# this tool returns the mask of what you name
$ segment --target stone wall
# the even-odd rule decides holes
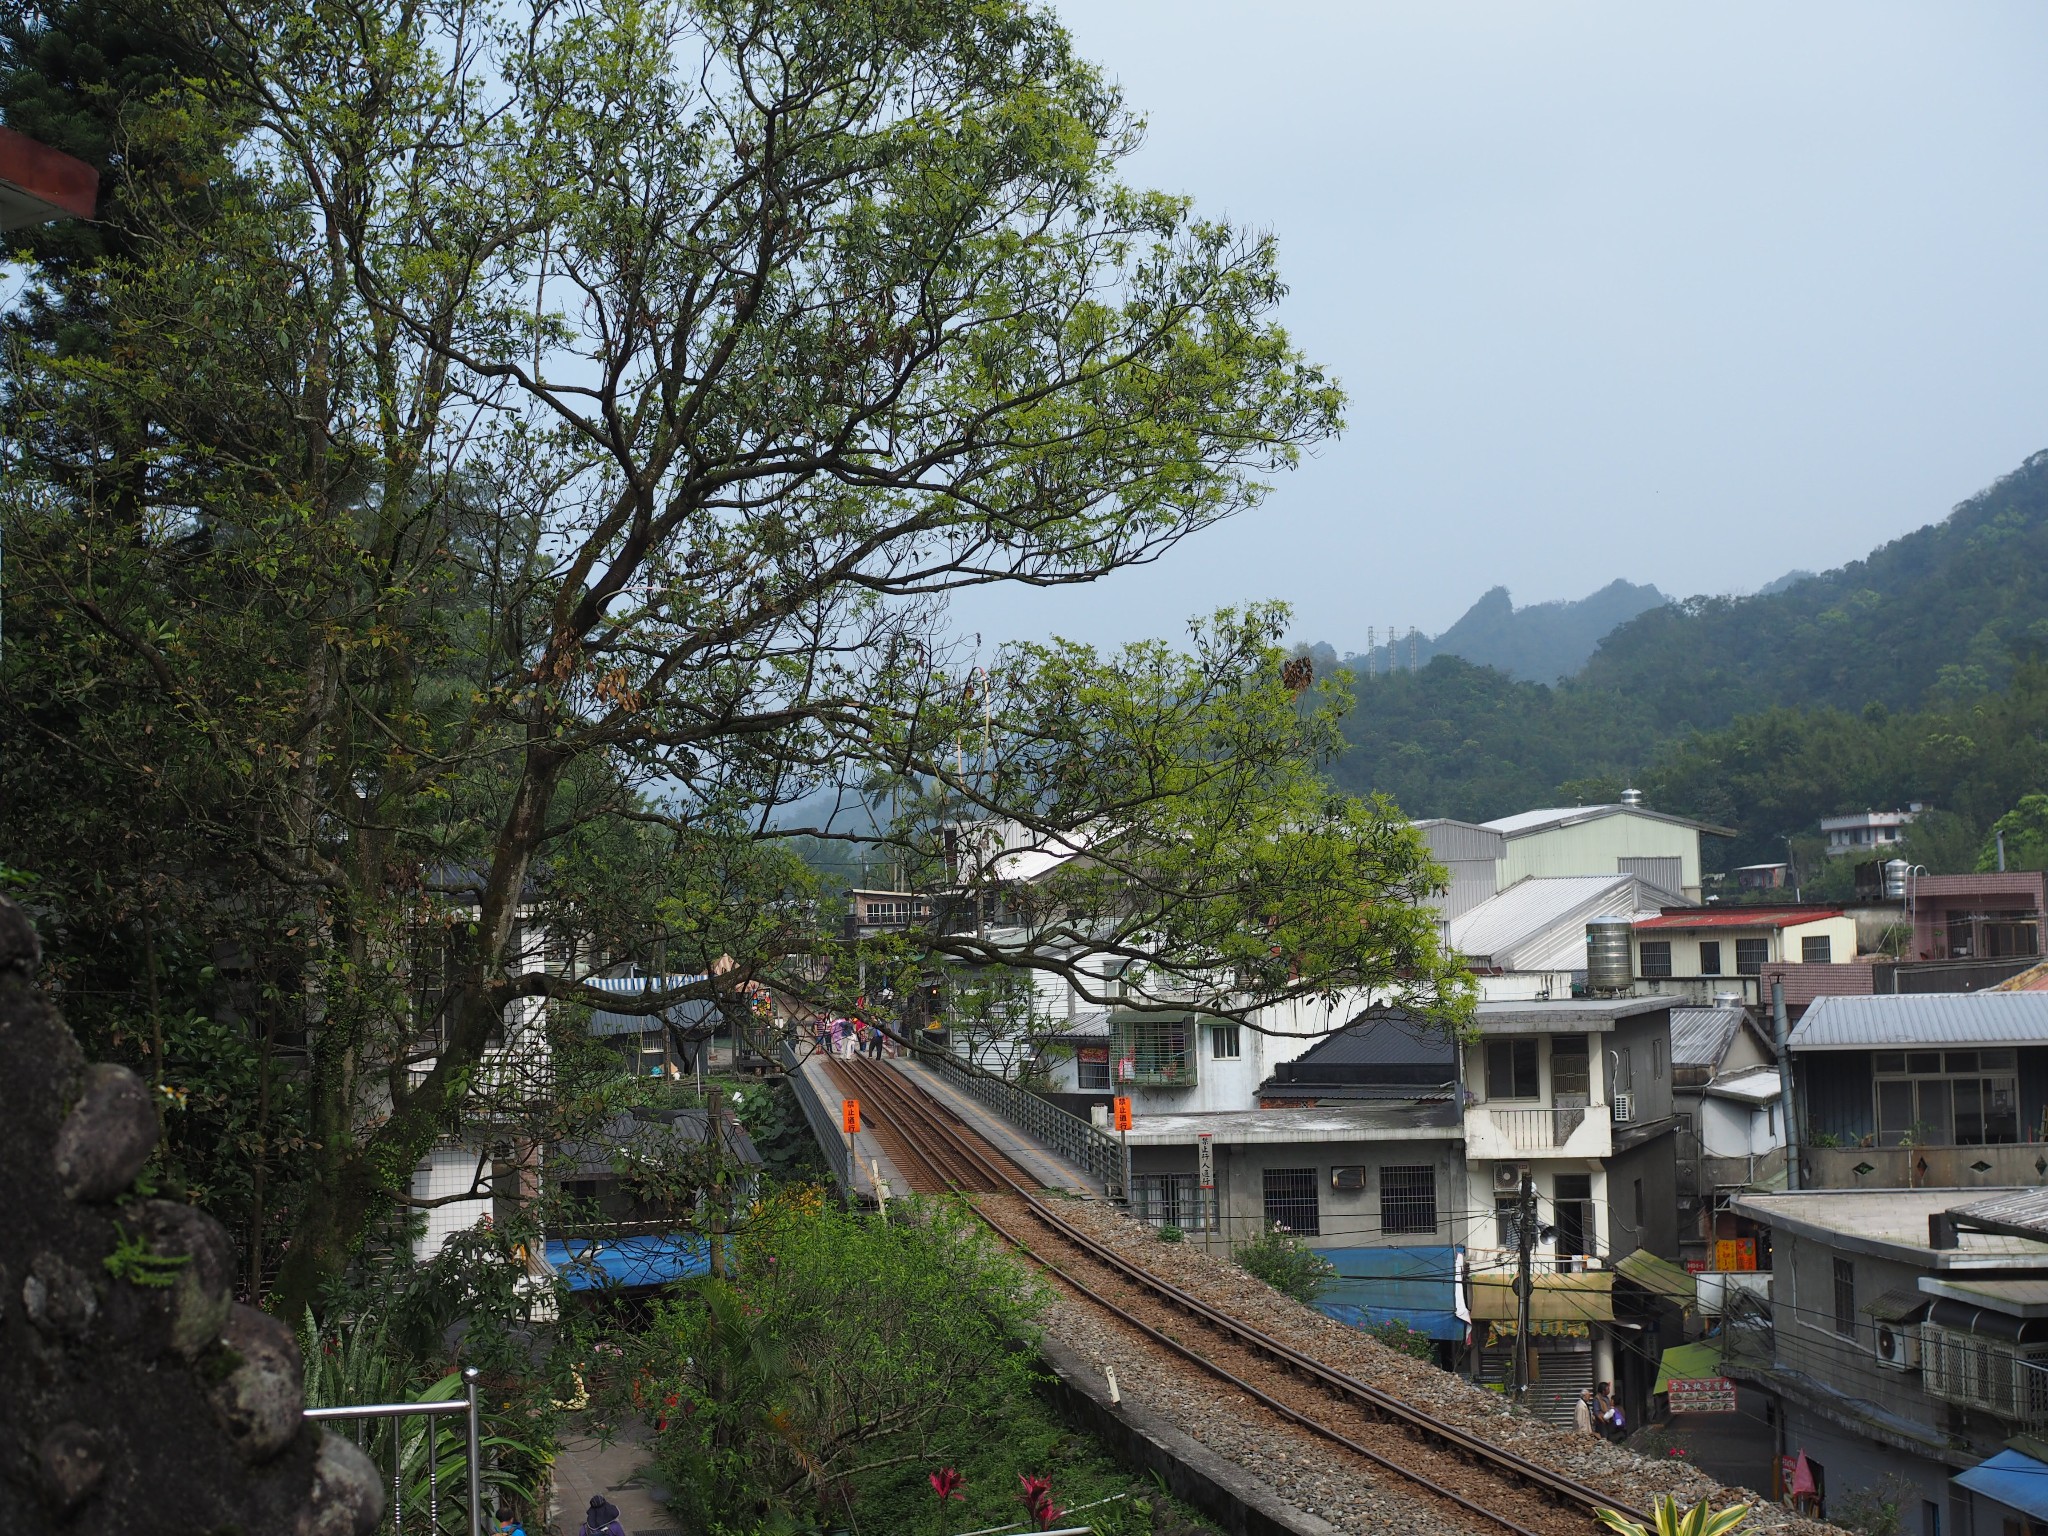
[[[160,1134],[148,1086],[125,1067],[87,1063],[69,1027],[34,987],[37,937],[21,909],[0,898],[0,1531],[268,1536],[367,1536],[382,1514],[382,1478],[361,1450],[303,1420],[302,1366],[295,1340],[284,1323],[232,1299],[234,1247],[220,1223],[190,1206],[138,1197],[132,1188]]]

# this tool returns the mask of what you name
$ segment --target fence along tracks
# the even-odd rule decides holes
[[[983,1221],[1043,1269],[1176,1357],[1215,1377],[1268,1411],[1494,1528],[1522,1536],[1579,1536],[1596,1526],[1591,1513],[1597,1505],[1647,1520],[1645,1512],[1455,1426],[1443,1423],[1403,1400],[1323,1363],[1132,1263],[1064,1218],[1040,1193],[1032,1177],[892,1067],[863,1060],[834,1060],[831,1070],[862,1108],[904,1174],[929,1192],[958,1191],[1008,1197],[1001,1207],[978,1206]],[[1199,1352],[1167,1331],[1189,1317],[1216,1333]],[[1005,1219],[1023,1212],[1053,1235],[1056,1254]],[[1359,1409],[1361,1422],[1342,1430],[1328,1421],[1330,1406]],[[1083,1265],[1099,1273],[1075,1274]]]

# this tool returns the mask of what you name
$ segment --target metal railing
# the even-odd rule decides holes
[[[848,1148],[837,1119],[819,1096],[814,1086],[802,1069],[802,1063],[791,1043],[785,1039],[779,1046],[778,1055],[813,1133],[847,1198],[852,1197],[856,1187],[849,1161]]]
[[[1100,1180],[1107,1195],[1117,1198],[1125,1197],[1125,1163],[1122,1145],[1115,1137],[1018,1086],[967,1063],[949,1051],[920,1042],[914,1047],[914,1059],[951,1073],[957,1084],[1007,1121]]]
[[[399,1536],[405,1531],[409,1492],[424,1494],[427,1536],[442,1536],[440,1517],[440,1438],[435,1420],[444,1416],[463,1415],[466,1433],[466,1518],[461,1528],[471,1536],[483,1536],[481,1504],[481,1441],[478,1402],[478,1369],[471,1367],[462,1370],[463,1397],[436,1401],[309,1408],[303,1411],[305,1419],[323,1422],[354,1421],[356,1443],[363,1446],[365,1421],[391,1419],[391,1476],[392,1498],[386,1529]],[[426,1419],[415,1445],[424,1444],[425,1487],[407,1490],[404,1422],[413,1418]]]

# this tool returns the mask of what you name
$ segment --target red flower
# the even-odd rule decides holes
[[[1064,1508],[1053,1503],[1049,1479],[1020,1474],[1019,1479],[1023,1489],[1021,1497],[1030,1518],[1039,1531],[1050,1530],[1065,1512]]]
[[[929,1481],[941,1503],[956,1498],[964,1500],[964,1477],[955,1469],[951,1467],[929,1474]]]

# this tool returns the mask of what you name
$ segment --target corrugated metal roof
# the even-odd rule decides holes
[[[660,1012],[649,1014],[632,1014],[593,1007],[587,1030],[593,1037],[658,1032],[667,1023],[685,1031],[715,1028],[720,1017],[716,999],[693,999],[679,1002]],[[703,974],[656,977],[586,977],[581,984],[622,996],[658,994],[703,981]]]
[[[1636,930],[1671,929],[1783,928],[1845,916],[1840,909],[1807,910],[1803,909],[1732,908],[1665,914],[1635,922]]]
[[[1672,1009],[1670,1054],[1673,1065],[1718,1068],[1742,1022],[1745,1010],[1738,1006],[1721,1007],[1682,1007]]]
[[[1737,835],[1735,830],[1637,806],[1611,804],[1607,805],[1538,809],[1490,820],[1482,824],[1510,838],[1623,814],[1684,826],[1715,835],[1732,837]]]
[[[2021,1235],[2037,1235],[2048,1241],[2048,1189],[2030,1189],[2005,1192],[1984,1200],[1951,1208],[1950,1216],[2020,1230]]]
[[[1599,916],[1634,916],[1639,898],[1635,876],[1619,875],[1528,877],[1451,920],[1447,930],[1451,947],[1468,958],[1506,970],[1574,970],[1585,968],[1584,922]]]
[[[1901,1323],[1916,1320],[1929,1304],[1929,1299],[1911,1287],[1894,1287],[1863,1303],[1858,1310],[1880,1322]]]
[[[2048,992],[2003,993],[1986,991],[1971,993],[1936,993],[1864,996],[1834,995],[1817,998],[1791,1032],[1789,1043],[1792,1051],[1839,1050],[1879,1047],[1938,1046],[1956,1047],[2048,1044]]]
[[[1505,839],[1498,830],[1484,825],[1447,818],[1433,818],[1416,821],[1410,824],[1439,861],[1472,861],[1497,860],[1505,855]]]

